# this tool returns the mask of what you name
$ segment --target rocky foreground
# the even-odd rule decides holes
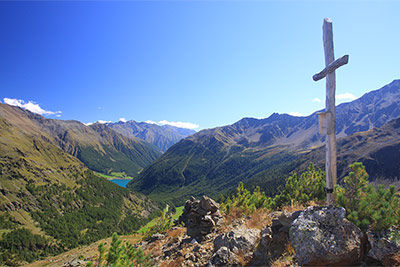
[[[134,246],[140,247],[147,253],[151,253],[155,264],[159,266],[300,266],[400,266],[400,239],[398,229],[393,228],[384,232],[378,233],[369,232],[365,234],[356,226],[345,218],[346,212],[343,208],[331,206],[287,207],[282,211],[268,212],[264,210],[259,210],[249,216],[244,216],[240,210],[231,210],[228,215],[222,215],[218,208],[218,204],[210,198],[204,196],[199,200],[192,198],[186,202],[184,212],[176,223],[185,227],[174,227],[165,233],[156,233],[146,240],[141,241]],[[85,266],[86,262],[90,260],[96,262],[95,257],[67,262],[62,266]]]

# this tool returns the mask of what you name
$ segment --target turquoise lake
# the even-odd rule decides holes
[[[110,181],[122,187],[126,187],[126,186],[130,180],[131,179],[111,179]]]

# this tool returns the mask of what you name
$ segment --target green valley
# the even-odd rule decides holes
[[[143,195],[137,194],[97,176],[76,158],[62,150],[55,142],[52,135],[38,127],[32,120],[28,120],[26,116],[20,116],[16,113],[12,114],[14,108],[1,104],[0,115],[0,223],[1,231],[0,264],[13,265],[18,265],[22,262],[36,260],[45,256],[57,253],[110,236],[114,232],[125,234],[138,230],[142,225],[149,221],[158,209],[156,204]],[[15,115],[14,121],[10,122],[11,115]]]

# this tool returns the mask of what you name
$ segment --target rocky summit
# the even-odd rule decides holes
[[[379,233],[371,233],[365,234],[355,225],[345,218],[346,213],[345,209],[332,206],[286,207],[292,210],[275,211],[270,213],[266,210],[260,210],[248,216],[241,213],[227,215],[219,212],[217,204],[210,198],[203,196],[199,201],[193,197],[186,202],[184,214],[180,217],[179,222],[185,227],[175,227],[163,234],[157,234],[145,241],[140,242],[135,246],[143,248],[145,252],[151,254],[155,264],[161,266],[300,266],[400,266],[400,244],[395,242],[390,236],[394,229]]]
[[[186,203],[184,213],[172,228],[164,232],[154,234],[134,244],[134,248],[141,248],[145,255],[150,255],[152,262],[151,266],[206,266],[210,267],[235,266],[400,266],[400,241],[392,235],[398,231],[397,227],[378,233],[368,232],[364,234],[358,227],[345,218],[346,213],[345,209],[332,206],[311,206],[307,207],[292,205],[284,207],[281,211],[270,211],[263,209],[258,210],[252,214],[246,215],[241,211],[233,210],[228,213],[222,212],[216,202],[207,196],[202,196],[201,199],[190,198]],[[69,258],[65,255],[47,262],[40,262],[43,266],[85,266],[90,261],[94,263],[98,262],[98,256],[84,254],[82,248],[79,257]],[[125,236],[124,240],[137,240],[137,237]]]

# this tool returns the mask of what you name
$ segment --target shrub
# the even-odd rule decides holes
[[[284,206],[293,205],[293,203],[299,203],[303,205],[310,201],[322,201],[326,199],[326,195],[324,191],[325,185],[325,173],[319,169],[317,171],[312,163],[307,170],[299,176],[295,174],[287,178],[285,186],[281,193],[272,198],[266,196],[264,192],[260,192],[260,187],[256,187],[253,193],[244,188],[243,182],[239,183],[236,194],[226,199],[221,195],[221,203],[220,208],[229,215],[230,209],[235,208],[240,210],[247,215],[254,213],[258,209],[262,208],[271,209],[276,209]]]
[[[276,209],[277,208],[287,205],[291,205],[294,201],[304,205],[311,201],[321,201],[326,199],[326,195],[324,191],[325,185],[325,173],[319,169],[316,171],[314,164],[311,163],[307,170],[300,175],[294,174],[287,179],[284,190],[279,194],[275,196],[272,202],[272,208]]]
[[[254,213],[257,209],[262,208],[268,208],[271,203],[271,198],[266,196],[264,192],[260,192],[260,187],[257,186],[252,194],[251,192],[244,188],[243,182],[240,182],[235,196],[234,194],[231,198],[229,197],[223,202],[220,205],[221,210],[229,214],[230,210],[233,208],[242,212],[247,215]]]
[[[386,190],[381,184],[376,190],[372,185],[368,185],[368,175],[362,163],[357,162],[349,166],[351,170],[348,176],[346,176],[342,187],[336,185],[334,194],[337,204],[345,208],[347,212],[347,218],[362,229],[361,230],[365,232],[369,229],[373,231],[379,231],[387,229],[400,222],[400,215],[399,200],[396,194],[395,186],[391,186]]]
[[[103,243],[98,246],[98,250],[99,254],[97,266],[112,266],[116,267],[135,266],[139,266],[143,267],[148,266],[152,266],[154,265],[150,254],[145,255],[143,251],[140,247],[136,249],[131,244],[126,242],[124,243],[119,239],[117,233],[113,233],[112,239],[110,247],[107,254],[105,253],[107,252]],[[91,263],[88,265],[93,266],[93,264]],[[104,265],[104,261],[106,262]]]
[[[171,228],[173,224],[172,216],[171,213],[168,213],[168,207],[166,210],[162,211],[161,210],[161,215],[157,218],[156,219],[156,223],[152,226],[145,232],[144,237],[147,238],[151,237],[153,234],[157,233],[161,233],[165,232]]]

